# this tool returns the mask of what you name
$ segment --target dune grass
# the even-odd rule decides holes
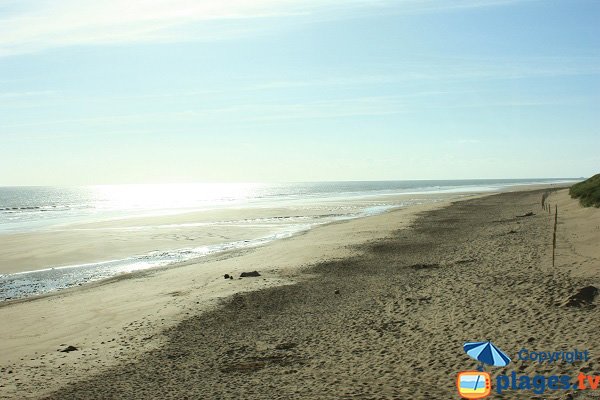
[[[600,207],[600,174],[597,174],[582,182],[576,184],[571,187],[569,192],[572,198],[579,198],[582,206],[587,207],[592,206],[596,207]]]

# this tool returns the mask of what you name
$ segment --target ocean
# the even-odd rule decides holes
[[[169,266],[232,250],[255,247],[300,233],[326,223],[378,214],[394,208],[439,201],[443,195],[497,191],[515,185],[562,183],[567,179],[497,179],[493,180],[453,180],[285,183],[277,184],[243,183],[141,185],[114,185],[79,187],[0,187],[0,243],[7,242],[7,238],[29,233],[62,232],[73,230],[120,230],[120,234],[133,235],[149,232],[159,234],[163,232],[193,233],[199,238],[188,244],[174,241],[172,247],[114,258],[108,253],[102,259],[76,263],[51,262],[31,266],[23,271],[8,273],[10,261],[0,259],[0,301],[43,294],[135,271]],[[134,220],[138,217],[168,216],[200,212],[214,217],[186,222],[110,226],[110,221]],[[214,218],[215,214],[227,216],[226,210],[238,210],[235,218]],[[203,242],[203,234],[210,236],[210,240]],[[92,224],[84,229],[81,224]]]

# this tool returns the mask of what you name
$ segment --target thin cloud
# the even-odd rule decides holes
[[[372,86],[398,83],[430,81],[469,81],[537,78],[567,76],[588,75],[600,75],[600,58],[582,58],[574,57],[569,59],[539,58],[518,62],[504,62],[500,60],[491,60],[487,62],[449,62],[437,65],[433,62],[427,61],[406,65],[383,66],[382,69],[393,69],[400,72],[385,74],[378,74],[305,80],[291,80],[271,81],[235,89],[239,91],[256,91],[328,86]]]
[[[452,92],[422,92],[405,95],[383,96],[368,96],[318,101],[291,102],[286,104],[265,103],[259,104],[234,104],[229,106],[201,109],[194,109],[147,113],[146,112],[115,115],[108,115],[27,122],[0,125],[0,129],[5,130],[39,127],[66,127],[70,126],[87,127],[111,127],[153,122],[152,124],[189,122],[204,123],[222,123],[226,121],[236,121],[236,123],[255,122],[272,122],[288,120],[302,120],[355,117],[360,116],[381,116],[410,113],[425,109],[476,108],[533,107],[570,104],[578,99],[527,99],[504,101],[483,101],[476,103],[468,103],[448,104],[447,100],[439,104],[424,103],[416,104],[409,99],[419,96],[438,100],[441,94],[452,94]]]
[[[383,66],[379,69],[397,70],[404,71],[392,73],[354,75],[308,79],[266,80],[252,84],[239,83],[231,87],[207,88],[196,90],[169,92],[147,93],[89,97],[87,101],[100,101],[126,99],[176,98],[226,94],[227,95],[238,94],[242,96],[247,93],[261,92],[292,91],[298,89],[332,87],[372,87],[409,84],[437,81],[450,82],[472,82],[498,80],[512,80],[536,78],[549,78],[565,76],[600,75],[600,57],[575,57],[564,59],[538,57],[517,62],[504,62],[500,60],[489,60],[482,62],[464,60],[460,62],[449,61],[447,65],[437,65],[433,62],[425,61],[408,65]],[[412,91],[401,96],[419,97],[451,94],[472,93],[476,90],[430,90]],[[46,93],[50,94],[55,92],[33,92],[38,94]]]
[[[58,126],[78,125],[77,126],[119,125],[152,121],[156,123],[165,122],[220,122],[224,121],[255,122],[296,119],[323,118],[335,118],[361,115],[366,116],[388,115],[403,112],[404,105],[399,97],[391,96],[378,96],[374,97],[362,97],[336,100],[281,104],[268,103],[247,105],[234,105],[227,107],[177,111],[157,113],[141,113],[62,119],[46,121],[34,121],[22,123],[1,125],[0,129],[7,129]]]
[[[482,141],[477,139],[457,139],[455,140],[450,140],[446,142],[450,143],[467,144],[477,144],[482,143]]]
[[[208,1],[186,0],[105,0],[101,1],[79,0],[24,0],[20,2],[7,3],[4,8],[0,8],[0,56],[38,51],[50,48],[79,45],[92,45],[122,43],[215,40],[247,33],[248,31],[265,29],[264,24],[252,24],[251,21],[277,18],[314,17],[340,18],[363,14],[365,10],[380,11],[384,10],[399,13],[428,12],[505,5],[529,0],[408,0],[395,1],[391,0],[234,0]]]
[[[22,92],[0,92],[0,100],[3,99],[11,99],[25,97],[33,97],[44,96],[42,97],[50,96],[56,94],[56,92],[54,91],[24,91]]]

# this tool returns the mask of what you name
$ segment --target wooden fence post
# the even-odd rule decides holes
[[[555,207],[555,217],[554,222],[553,237],[553,241],[552,260],[552,265],[554,269],[555,263],[555,259],[556,239],[557,227],[558,209],[556,204]]]

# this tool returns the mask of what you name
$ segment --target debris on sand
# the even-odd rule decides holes
[[[298,344],[293,342],[286,342],[276,345],[275,348],[277,350],[289,350],[293,348],[297,347]]]
[[[519,218],[532,216],[536,215],[532,212],[527,212],[527,213],[520,215],[515,216]]]
[[[250,272],[242,272],[240,276],[240,277],[244,278],[245,277],[257,277],[261,276],[259,272],[257,271],[254,271]]]
[[[438,265],[440,264],[431,264],[422,263],[418,264],[414,264],[408,267],[415,270],[434,269],[441,267]]]
[[[597,287],[591,286],[587,286],[578,290],[578,292],[571,296],[569,298],[565,304],[566,307],[578,307],[593,306],[592,302],[593,303],[599,291]]]
[[[57,351],[68,353],[68,352],[77,351],[78,349],[77,347],[70,345],[61,350],[59,350]]]

